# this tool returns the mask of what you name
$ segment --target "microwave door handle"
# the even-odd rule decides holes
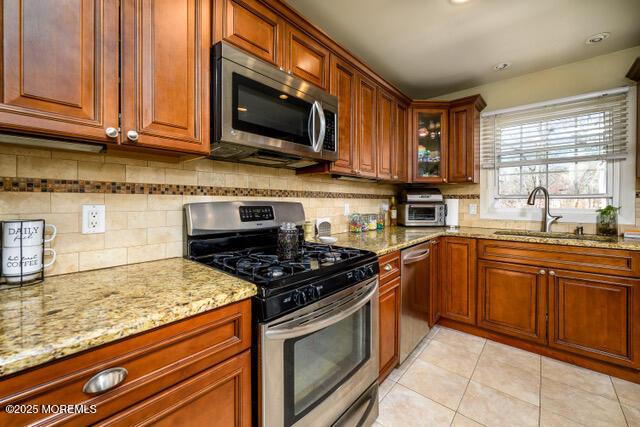
[[[316,143],[315,140],[315,113],[317,101],[312,104],[308,119],[308,132],[309,138],[312,148],[314,148]]]
[[[320,129],[319,133],[318,138],[313,146],[313,150],[316,152],[320,152],[323,144],[325,134],[326,126],[326,121],[323,108],[319,101],[315,101],[314,104],[316,107],[316,111],[317,111],[320,123]],[[314,136],[315,134],[315,125],[314,127]]]
[[[296,326],[286,327],[286,324],[279,326],[265,332],[265,337],[271,339],[288,339],[303,336],[320,330],[337,323],[355,313],[372,300],[372,298],[378,289],[378,281],[377,278],[372,282],[373,286],[362,296],[350,303],[348,307],[343,307],[336,313],[332,311],[315,319],[311,322]]]

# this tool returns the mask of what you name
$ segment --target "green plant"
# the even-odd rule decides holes
[[[606,207],[597,210],[597,213],[601,214],[603,216],[610,216],[616,213],[620,210],[620,207],[615,207],[611,205],[607,205]]]

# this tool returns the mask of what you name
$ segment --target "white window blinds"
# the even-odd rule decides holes
[[[590,94],[545,104],[537,104],[515,109],[499,111],[483,114],[481,129],[481,164],[484,169],[496,169],[510,167],[604,160],[623,160],[627,157],[628,99],[628,88],[624,87],[598,94]]]

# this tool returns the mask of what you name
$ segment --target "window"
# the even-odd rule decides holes
[[[622,217],[629,223],[634,223],[635,172],[633,151],[635,147],[627,141],[633,133],[631,119],[633,90],[625,87],[609,91],[483,114],[481,143],[482,155],[482,186],[481,215],[486,218],[509,218],[534,219],[540,215],[540,210],[526,205],[527,196],[537,185],[548,188],[551,197],[550,208],[564,216],[564,221],[592,222],[596,219],[593,211],[609,204],[623,207]]]

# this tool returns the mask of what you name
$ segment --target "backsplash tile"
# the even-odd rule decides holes
[[[283,199],[303,203],[308,221],[321,217],[330,217],[334,233],[347,231],[347,219],[344,215],[344,204],[349,203],[351,212],[374,213],[394,192],[394,186],[371,183],[342,181],[323,176],[297,176],[294,171],[200,159],[184,161],[156,156],[119,153],[95,154],[36,149],[0,144],[0,219],[41,218],[57,226],[59,235],[51,245],[58,253],[58,259],[46,275],[54,275],[183,255],[183,203],[210,201]],[[89,235],[80,234],[82,204],[106,204],[106,233]],[[23,175],[18,176],[18,158],[22,164]]]

